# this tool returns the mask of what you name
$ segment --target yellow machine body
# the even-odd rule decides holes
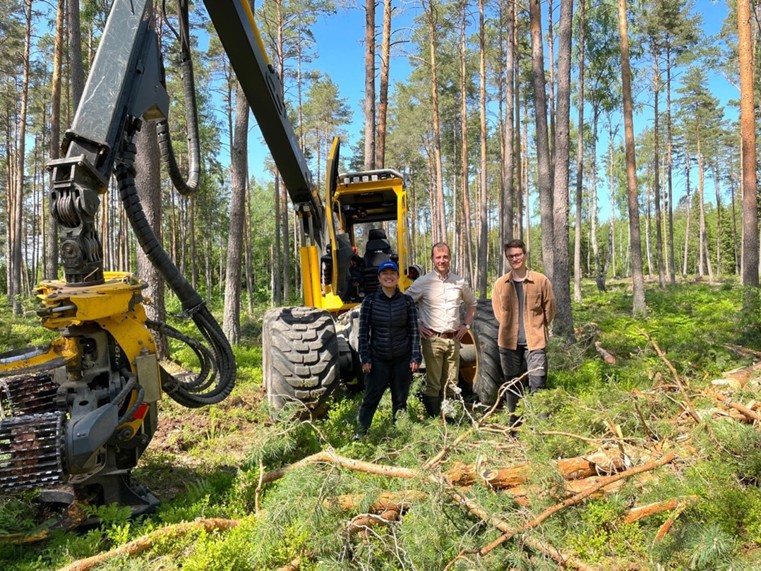
[[[327,253],[322,257],[316,245],[308,245],[301,248],[300,255],[305,305],[326,310],[334,314],[340,314],[356,306],[361,301],[357,296],[347,295],[339,286],[342,278],[339,258],[341,250],[348,242],[354,256],[358,256],[358,250],[366,239],[370,228],[384,229],[394,247],[393,258],[400,268],[399,288],[403,291],[412,283],[407,274],[410,260],[407,198],[403,175],[391,169],[385,169],[337,174],[339,144],[337,137],[333,142],[327,169],[328,173],[325,188],[325,214],[328,242]]]

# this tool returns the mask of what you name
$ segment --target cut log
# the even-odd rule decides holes
[[[581,479],[598,474],[608,474],[616,472],[623,468],[625,464],[625,459],[619,451],[600,451],[594,453],[577,457],[557,460],[555,464],[557,470],[564,479],[569,480]],[[524,484],[529,480],[533,469],[529,464],[523,464],[517,466],[482,470],[479,475],[481,481],[486,485],[495,489],[509,488]],[[466,467],[461,465],[457,467],[457,471],[448,471],[446,477],[450,483],[464,485],[471,476]],[[459,478],[449,478],[455,475]]]
[[[600,481],[558,504],[550,507],[518,529],[505,530],[502,526],[497,526],[504,534],[479,551],[482,556],[516,535],[538,526],[554,514],[568,507],[579,504],[603,488],[626,478],[647,472],[670,463],[676,459],[676,453],[670,452],[662,457],[639,466],[634,467],[612,476],[602,477]]]
[[[301,565],[301,558],[297,557],[287,564],[277,569],[277,571],[299,571],[301,568],[300,563]]]
[[[761,359],[761,352],[750,348],[738,345],[729,344],[724,346],[737,355],[743,357],[752,357],[756,358]]]
[[[412,503],[422,501],[428,498],[428,494],[424,492],[416,490],[405,490],[401,491],[388,491],[382,492],[374,502],[369,506],[368,511],[375,514],[379,514],[387,510],[394,510],[400,512],[408,510]],[[323,506],[328,507],[336,507],[342,510],[349,511],[355,511],[361,506],[367,495],[359,494],[349,494],[330,498],[323,499]]]
[[[606,364],[615,365],[617,361],[616,357],[612,355],[612,354],[602,347],[600,341],[595,341],[594,345],[598,353],[602,359]]]

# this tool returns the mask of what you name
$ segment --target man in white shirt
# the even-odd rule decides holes
[[[405,291],[417,303],[422,350],[426,371],[426,383],[423,396],[423,402],[429,416],[435,417],[440,416],[442,401],[459,393],[458,383],[459,367],[460,341],[470,328],[476,313],[477,301],[473,291],[463,278],[450,271],[451,256],[449,246],[442,241],[432,246],[432,260],[434,269],[417,280]],[[461,308],[464,303],[466,310],[465,319],[461,320]]]

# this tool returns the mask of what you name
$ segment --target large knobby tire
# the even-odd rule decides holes
[[[498,346],[498,323],[494,315],[491,299],[478,300],[478,307],[472,327],[472,333],[475,341],[476,351],[476,372],[473,386],[473,390],[482,404],[492,405],[496,400],[499,388],[503,383],[503,379]]]
[[[266,311],[263,322],[263,382],[269,405],[273,411],[279,411],[288,403],[298,403],[300,414],[318,416],[326,412],[328,399],[339,383],[339,345],[332,316],[326,311],[309,307],[286,307]]]

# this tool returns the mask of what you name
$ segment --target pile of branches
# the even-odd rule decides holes
[[[538,467],[526,462],[503,466],[485,466],[481,461],[471,464],[450,460],[454,451],[485,432],[499,433],[517,449],[522,445],[511,436],[511,428],[495,423],[494,407],[478,420],[470,416],[471,426],[420,466],[412,468],[355,459],[340,454],[330,446],[289,465],[270,471],[260,470],[256,492],[258,512],[261,496],[269,485],[307,466],[326,465],[342,470],[431,485],[375,494],[369,504],[367,494],[333,495],[322,500],[324,507],[347,512],[342,532],[349,541],[365,541],[402,521],[415,506],[429,499],[431,488],[475,519],[498,531],[496,539],[477,547],[464,548],[450,561],[442,562],[442,569],[452,569],[458,561],[483,557],[508,541],[517,541],[524,548],[550,558],[563,568],[590,570],[595,566],[580,559],[576,553],[564,551],[532,531],[564,510],[617,491],[626,483],[642,489],[658,477],[658,470],[677,471],[698,453],[689,443],[688,438],[664,441],[658,438],[636,406],[643,432],[650,438],[644,443],[625,437],[618,425],[608,425],[609,434],[599,439],[557,431],[540,431],[539,436],[558,436],[584,441],[591,450],[586,454],[554,460],[554,468],[563,483],[551,490],[544,489],[531,478]],[[742,389],[761,369],[758,365],[730,372],[704,389],[694,390],[680,377],[656,342],[648,337],[655,351],[671,373],[670,382],[657,375],[651,392],[637,391],[638,398],[649,398],[664,391],[680,405],[680,413],[675,423],[703,429],[711,440],[717,441],[708,419],[724,418],[751,424],[761,421],[761,407],[754,402],[744,403],[733,398],[734,392]],[[166,535],[181,535],[197,528],[221,531],[238,526],[238,520],[204,519],[160,529],[111,551],[71,564],[64,571],[85,571],[115,556],[138,554]],[[630,506],[620,519],[627,524],[659,514],[668,514],[651,540],[655,544],[664,539],[684,510],[697,501],[697,496],[665,497],[659,501]],[[470,492],[478,487],[505,497],[520,515],[520,523],[503,518],[479,504]],[[313,560],[315,555],[303,553],[280,570],[299,570],[304,560]],[[536,498],[557,500],[543,510],[531,510]],[[699,410],[694,403],[698,397],[715,403],[715,407]]]

